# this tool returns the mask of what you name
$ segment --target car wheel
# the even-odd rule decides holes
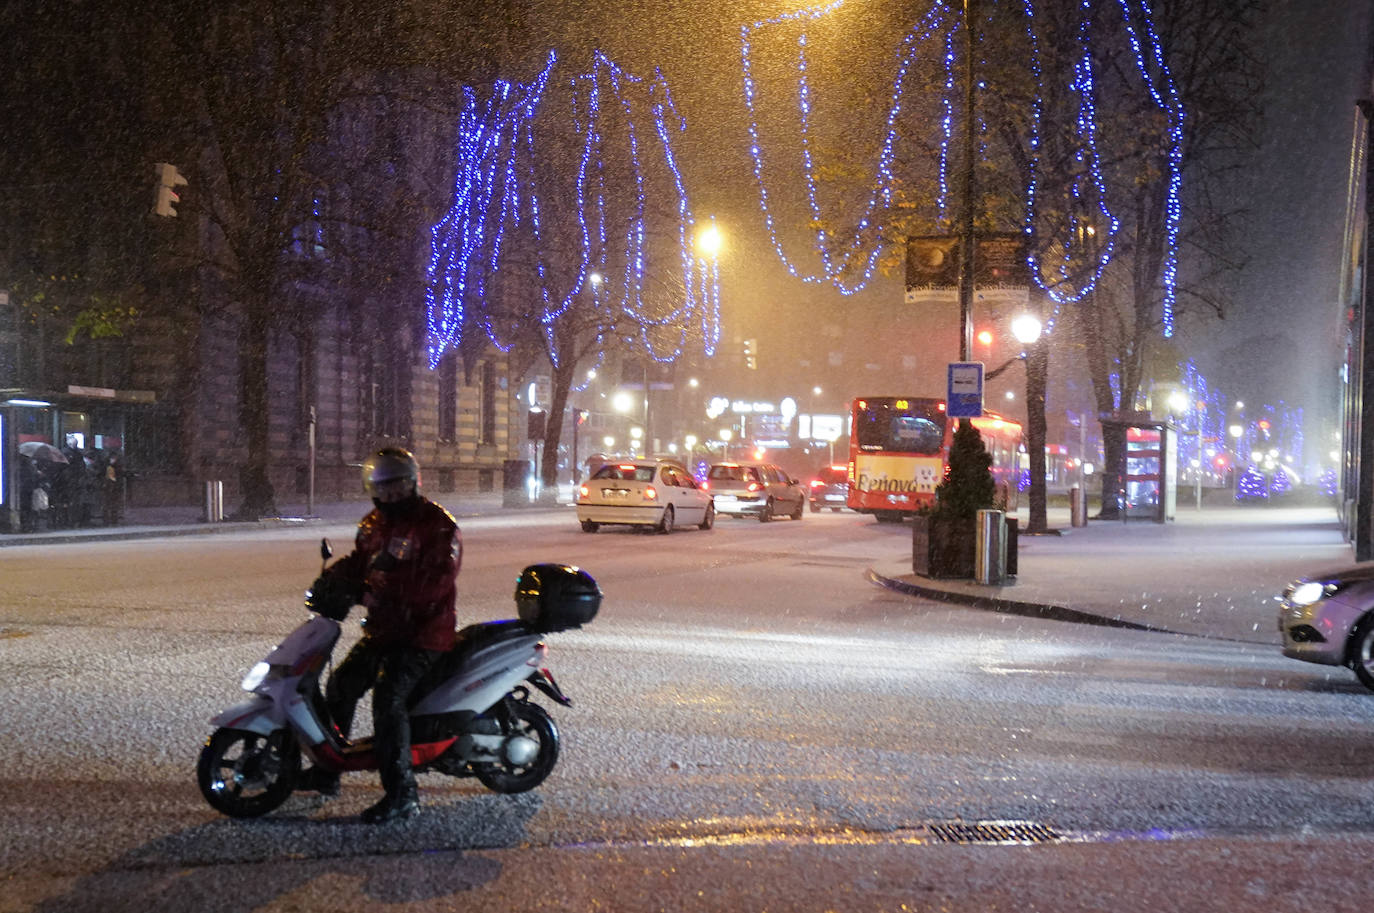
[[[665,509],[656,530],[660,534],[666,535],[672,532],[674,525],[674,508],[669,504]]]
[[[802,519],[804,514],[806,504],[805,499],[800,499],[790,516],[792,520],[798,521]]]
[[[1348,653],[1350,664],[1360,682],[1367,688],[1374,691],[1374,614],[1367,614],[1359,624],[1350,639]]]
[[[587,533],[593,533],[597,532],[599,528],[599,524],[590,520],[585,520],[581,521],[581,529]]]
[[[841,508],[835,507],[833,507],[829,509],[832,510],[830,511],[837,513],[841,512]]]
[[[759,522],[766,523],[772,519],[773,511],[773,503],[770,498],[765,504],[759,515]]]
[[[716,518],[716,512],[713,503],[708,505],[703,519],[699,525],[699,529],[704,530],[708,530],[712,529]]]

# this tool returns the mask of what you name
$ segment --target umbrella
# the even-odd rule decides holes
[[[67,463],[68,459],[59,449],[48,443],[39,441],[30,441],[19,444],[19,452],[37,460],[55,463]]]

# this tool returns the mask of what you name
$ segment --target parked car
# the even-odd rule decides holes
[[[716,513],[711,493],[699,483],[683,465],[672,461],[651,459],[608,462],[595,471],[591,477],[579,487],[576,504],[577,515],[584,532],[595,533],[602,525],[619,524],[652,528],[665,535],[680,525],[695,525],[704,531],[713,528]]]
[[[1362,684],[1374,691],[1374,565],[1364,565],[1303,577],[1290,583],[1282,592],[1278,617],[1283,655],[1308,662],[1351,667]]]
[[[813,513],[827,507],[834,512],[838,512],[847,506],[848,490],[848,476],[847,467],[840,465],[822,467],[809,482],[807,487],[810,509]]]
[[[796,479],[774,464],[758,462],[723,462],[714,464],[708,470],[706,482],[714,498],[717,511],[723,514],[737,516],[754,516],[765,523],[776,516],[786,515],[797,521],[802,518],[806,505],[806,491]]]

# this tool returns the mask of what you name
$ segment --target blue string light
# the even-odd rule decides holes
[[[431,229],[431,253],[426,292],[428,357],[431,368],[463,339],[469,308],[477,308],[477,323],[496,347],[508,351],[519,328],[486,303],[492,283],[505,268],[513,230],[528,233],[539,291],[539,312],[532,316],[543,333],[555,368],[561,361],[559,323],[575,305],[590,306],[602,328],[622,324],[621,317],[636,325],[648,355],[661,362],[676,360],[686,346],[689,326],[700,326],[706,355],[713,355],[720,338],[719,277],[714,257],[702,258],[693,249],[695,222],[673,150],[674,135],[685,129],[660,70],[650,80],[634,76],[597,51],[589,70],[566,81],[569,110],[549,110],[548,89],[557,60],[552,51],[543,70],[527,84],[498,82],[485,100],[466,88],[458,125],[456,173],[451,207]],[[562,270],[547,257],[543,209],[552,189],[542,185],[536,165],[542,132],[560,115],[581,140],[575,179],[575,270]],[[646,223],[650,194],[662,190],[677,196],[681,280],[686,296],[671,295],[674,307],[651,306],[644,299],[650,256]],[[607,194],[606,166],[611,159],[629,170],[630,199]],[[643,158],[652,146],[652,165],[667,170],[667,188],[659,188]],[[676,345],[655,348],[665,328],[678,331]],[[595,337],[597,365],[602,362],[607,334]],[[625,225],[623,234],[613,238],[609,225]],[[652,123],[652,130],[641,134],[640,123]],[[654,257],[656,280],[662,273]]]
[[[844,0],[836,1],[762,20],[741,28],[741,57],[745,102],[749,112],[749,146],[764,223],[777,256],[792,275],[808,283],[829,283],[847,296],[864,288],[873,274],[881,248],[871,240],[877,206],[889,204],[894,180],[891,170],[897,139],[896,124],[908,75],[926,41],[939,36],[945,80],[939,119],[937,219],[946,224],[949,189],[950,142],[953,134],[956,44],[959,14],[947,0],[936,0],[902,40],[887,116],[887,132],[877,154],[869,198],[859,210],[854,231],[846,239],[833,227],[842,221],[827,215],[819,200],[812,156],[811,113],[816,99],[808,80],[808,26],[842,8]],[[1073,130],[1076,146],[1072,152],[1082,171],[1067,188],[1073,207],[1062,237],[1046,236],[1037,206],[1044,182],[1042,172],[1044,98],[1062,87],[1046,88],[1033,0],[1021,0],[1019,8],[1031,46],[1030,70],[1035,83],[1030,134],[1031,167],[1025,191],[1025,221],[1029,274],[1056,304],[1046,329],[1051,331],[1060,305],[1081,299],[1095,288],[1115,253],[1121,223],[1108,204],[1109,190],[1098,148],[1097,81],[1091,29],[1094,23],[1089,0],[1080,0],[1077,33],[1078,54],[1068,89],[1078,101]],[[752,55],[756,34],[786,27],[800,28],[796,58],[801,180],[788,179],[787,184],[803,187],[814,231],[813,248],[820,257],[820,271],[802,269],[785,250],[769,185],[758,113],[758,89],[754,78]],[[1138,67],[1150,99],[1167,116],[1169,187],[1166,205],[1166,256],[1162,275],[1164,336],[1172,336],[1180,205],[1183,113],[1159,42],[1147,0],[1118,0]],[[1061,260],[1055,265],[1042,264],[1034,251],[1059,247]],[[986,124],[974,124],[984,155]],[[1091,270],[1073,268],[1087,259]],[[977,91],[989,89],[980,81]]]

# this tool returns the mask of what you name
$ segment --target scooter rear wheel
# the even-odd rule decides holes
[[[201,751],[197,767],[198,783],[203,796],[213,808],[231,817],[246,818],[262,816],[280,806],[293,791],[300,768],[300,751],[294,736],[284,728],[266,736],[250,731],[225,728],[213,733]]]
[[[534,788],[544,781],[555,766],[559,750],[559,736],[554,722],[539,705],[523,700],[508,700],[506,717],[500,720],[503,735],[509,740],[518,737],[524,737],[537,743],[538,749],[532,760],[522,765],[513,763],[508,759],[492,763],[473,763],[472,768],[475,775],[484,786],[496,792],[508,794],[524,792]]]

